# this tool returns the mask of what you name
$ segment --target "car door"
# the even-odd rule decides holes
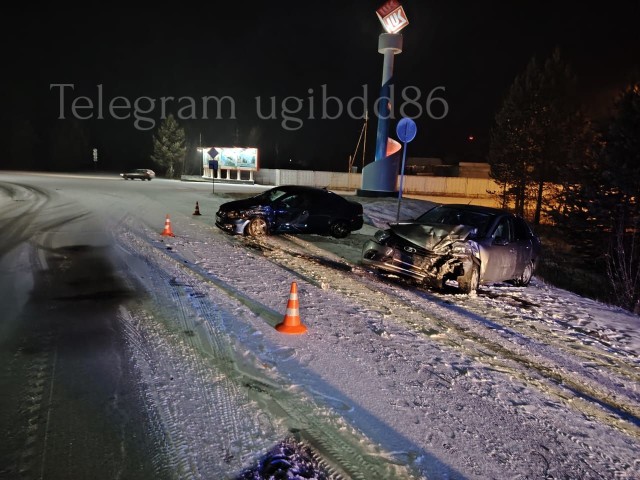
[[[489,232],[489,236],[484,246],[487,254],[483,276],[483,280],[496,282],[508,280],[514,278],[518,252],[517,246],[514,240],[514,227],[512,219],[508,216],[503,216],[497,223],[493,231]]]
[[[277,200],[274,206],[275,214],[275,223],[277,231],[288,232],[296,232],[300,233],[308,231],[308,221],[309,213],[307,209],[308,201],[303,193],[299,192],[294,192],[285,195]]]
[[[308,215],[308,224],[309,232],[319,234],[328,232],[332,217],[339,208],[336,204],[334,196],[328,192],[320,191],[316,191],[309,194],[307,207]]]
[[[524,219],[517,217],[513,218],[514,230],[514,242],[517,253],[517,259],[513,278],[521,275],[526,265],[530,263],[533,257],[533,245],[531,231]]]

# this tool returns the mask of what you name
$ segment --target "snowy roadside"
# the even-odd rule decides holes
[[[369,225],[355,236],[338,242],[315,236],[272,238],[261,244],[250,244],[217,231],[205,222],[184,219],[180,224],[181,237],[159,239],[157,232],[130,229],[122,236],[125,249],[161,273],[171,292],[160,315],[169,324],[191,318],[188,339],[175,339],[182,347],[179,354],[193,360],[211,345],[211,334],[192,325],[213,325],[234,347],[225,358],[255,401],[275,427],[258,442],[236,441],[236,457],[247,461],[283,431],[296,431],[347,472],[393,472],[397,477],[438,478],[635,478],[638,474],[640,346],[637,317],[535,281],[527,290],[503,285],[488,287],[473,296],[414,290],[401,283],[382,281],[356,265],[362,238],[396,217],[395,201],[364,202]],[[283,336],[272,327],[281,320],[292,280],[299,285],[301,318],[310,330],[302,336]],[[424,202],[403,199],[403,216],[424,211]],[[206,419],[185,412],[194,430],[207,431]],[[184,452],[201,449],[184,433]],[[177,392],[188,386],[175,380],[167,386]],[[179,301],[181,316],[175,315],[176,298],[189,299]],[[174,428],[181,428],[180,416],[171,421]],[[234,374],[221,372],[233,385]],[[159,379],[147,378],[152,387]]]

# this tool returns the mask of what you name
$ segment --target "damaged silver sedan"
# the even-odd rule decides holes
[[[508,281],[520,286],[528,285],[534,272],[541,250],[541,242],[523,218],[499,209],[481,206],[444,204],[435,207],[411,222],[390,224],[388,229],[378,231],[373,238],[363,245],[362,263],[383,273],[389,273],[413,279],[426,286],[442,289],[448,282],[455,282],[461,291],[468,293],[475,292],[479,285]]]

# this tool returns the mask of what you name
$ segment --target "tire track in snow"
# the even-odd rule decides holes
[[[145,352],[139,366],[147,383],[147,392],[151,409],[157,411],[166,440],[165,455],[170,461],[170,467],[179,473],[182,478],[226,478],[243,467],[246,451],[265,451],[279,438],[274,430],[266,432],[254,404],[249,399],[245,390],[239,387],[225,370],[230,361],[229,347],[211,325],[220,322],[215,312],[202,311],[195,314],[189,303],[196,297],[188,294],[193,291],[186,282],[154,265],[148,265],[149,271],[147,278],[152,284],[147,286],[154,299],[132,310],[131,318],[138,319],[136,328],[140,333],[130,338],[144,339],[142,347],[137,347]],[[199,428],[203,423],[212,425],[210,429]]]
[[[204,270],[173,255],[171,248],[150,239],[140,232],[134,234],[130,230],[122,235],[130,245],[127,249],[132,256],[143,250],[146,258],[153,257],[156,264],[146,266],[151,270],[146,280],[152,283],[148,288],[157,303],[173,310],[171,317],[165,311],[154,314],[155,321],[162,321],[174,337],[180,337],[179,343],[189,346],[178,361],[173,362],[173,369],[184,363],[194,363],[201,384],[210,383],[212,369],[224,378],[218,397],[209,396],[204,403],[215,407],[214,418],[222,417],[230,430],[232,455],[255,458],[258,452],[266,452],[265,448],[256,448],[256,438],[264,437],[264,416],[254,410],[258,406],[270,413],[271,420],[266,424],[280,426],[272,434],[279,434],[283,439],[289,429],[318,451],[335,478],[412,478],[411,474],[374,446],[368,444],[361,434],[346,425],[340,416],[325,410],[303,392],[283,384],[280,378],[272,378],[274,372],[261,371],[254,366],[259,363],[251,352],[232,350],[233,340],[225,329],[224,321],[215,309],[215,297],[222,294],[240,302],[239,312],[245,305],[261,315],[271,310],[247,298],[222,281],[218,281]],[[195,454],[199,448],[185,445],[180,431],[175,431],[175,427],[181,420],[180,412],[173,414],[156,398],[152,404],[161,412],[164,426],[168,424],[172,447],[187,456]],[[214,465],[187,467],[182,457],[177,466],[192,472],[213,471]],[[250,410],[242,407],[248,402],[236,400],[248,396],[253,406]],[[165,367],[172,361],[170,352],[166,351],[163,360]],[[191,350],[197,350],[200,354],[195,358]],[[251,425],[246,424],[248,418],[254,419]],[[163,402],[174,404],[169,398]],[[151,249],[155,255],[147,255]],[[276,322],[275,313],[271,321]]]
[[[583,457],[593,451],[593,445],[575,433],[570,414],[563,414],[566,423],[561,428],[548,418],[557,418],[557,413],[549,417],[544,413],[550,406],[549,397],[556,399],[554,408],[568,409],[590,414],[591,422],[596,417],[603,424],[636,436],[633,425],[619,424],[620,416],[612,418],[607,411],[601,411],[597,402],[583,401],[568,389],[543,375],[527,359],[528,353],[514,353],[507,343],[478,335],[468,326],[459,326],[455,313],[434,296],[430,298],[415,298],[414,291],[380,282],[373,276],[356,267],[353,272],[337,276],[335,269],[328,267],[326,261],[315,262],[315,253],[291,251],[291,246],[281,237],[273,237],[256,242],[250,239],[242,239],[251,243],[253,248],[263,248],[266,257],[277,265],[284,264],[289,271],[297,273],[298,277],[327,291],[327,297],[332,297],[334,291],[352,300],[354,310],[372,312],[369,327],[373,332],[388,339],[376,347],[382,348],[385,355],[394,355],[403,349],[393,350],[393,336],[406,343],[408,339],[391,326],[393,322],[409,325],[412,331],[436,343],[456,356],[461,356],[460,362],[449,364],[454,375],[439,376],[435,366],[433,374],[444,381],[446,390],[462,386],[466,393],[500,405],[503,411],[516,413],[523,424],[535,430],[537,424],[549,437],[545,443],[563,445],[564,453],[560,455],[558,447],[553,447],[555,455],[550,454],[550,447],[540,444],[540,449],[529,452],[528,456],[537,458],[538,462],[527,461],[528,468],[537,463],[543,471],[549,468],[550,461],[554,469],[574,455],[564,441],[579,447],[576,461],[583,463],[586,472],[592,469]],[[494,439],[489,428],[484,444],[496,444],[489,454],[502,464],[510,464],[518,459],[509,451],[513,448],[498,436]],[[516,380],[513,388],[522,383],[523,404],[514,403],[512,392],[493,391],[502,384],[493,384],[491,371],[497,371]],[[457,432],[473,436],[484,435],[474,431],[475,421],[461,429],[460,419],[452,417],[450,421],[458,425]],[[614,465],[618,462],[605,454],[599,459],[600,467]],[[414,363],[412,358],[401,355],[397,360],[397,365]],[[414,412],[414,406],[395,405],[410,415]],[[530,395],[529,390],[533,385],[541,394]],[[428,412],[431,407],[428,401],[419,408]],[[444,435],[441,445],[447,450],[449,442]],[[479,362],[485,366],[480,369],[472,362]],[[380,375],[395,375],[392,371]],[[335,313],[338,318],[346,313]],[[438,412],[439,417],[449,412]],[[462,426],[472,417],[467,416]],[[329,300],[324,298],[323,303],[329,304]],[[420,356],[429,356],[427,351]],[[534,478],[542,474],[538,471]],[[488,375],[482,373],[486,368]],[[601,456],[596,452],[593,457]]]
[[[292,274],[303,280],[324,290],[320,297],[347,296],[352,302],[354,312],[365,310],[371,313],[370,330],[377,335],[388,339],[378,345],[382,355],[395,355],[402,349],[393,348],[393,337],[399,333],[391,324],[400,320],[400,324],[409,326],[411,331],[440,345],[445,357],[461,360],[438,367],[419,366],[426,371],[433,370],[431,378],[441,378],[445,389],[464,389],[466,394],[477,395],[481,402],[494,402],[502,411],[516,413],[524,425],[535,430],[537,425],[550,437],[539,448],[528,453],[527,465],[540,464],[540,469],[546,468],[544,458],[553,464],[552,468],[565,468],[583,460],[584,454],[592,449],[592,443],[572,433],[570,413],[562,414],[563,427],[556,426],[546,419],[545,409],[554,407],[544,405],[542,396],[534,394],[535,405],[514,403],[508,391],[506,396],[497,391],[491,381],[494,369],[528,386],[522,392],[527,396],[528,387],[534,386],[547,397],[556,397],[555,403],[563,409],[568,406],[583,413],[598,407],[589,402],[577,408],[571,404],[580,403],[580,399],[560,385],[556,394],[555,383],[532,369],[528,370],[509,357],[501,360],[502,351],[493,345],[496,341],[490,334],[486,340],[467,326],[451,324],[451,307],[434,296],[428,298],[416,297],[415,292],[380,282],[366,271],[355,268],[353,274],[336,275],[336,269],[328,266],[332,262],[312,262],[307,251],[290,253],[291,245],[277,243],[282,239],[270,238],[264,241],[265,258],[285,272],[283,279]],[[254,310],[256,294],[262,283],[244,284],[236,272],[225,272],[223,267],[241,262],[263,262],[262,258],[252,258],[257,248],[262,250],[261,244],[253,244],[253,250],[245,250],[242,245],[247,239],[239,240],[222,237],[207,247],[192,245],[188,238],[173,239],[161,242],[144,238],[145,245],[153,247],[195,284],[210,284],[249,306],[254,312],[263,311],[269,312],[273,301]],[[510,445],[496,439],[491,455],[498,463],[515,462]],[[183,249],[186,253],[215,251],[216,257],[223,256],[226,261],[217,265],[206,259],[206,254],[199,259],[197,265],[189,264],[180,255]],[[248,384],[250,389],[265,395],[268,399],[276,396],[269,388],[263,387],[259,376]],[[465,427],[457,432],[477,438],[481,431],[474,421],[467,425],[465,420]],[[556,444],[562,445],[561,455],[549,455],[547,449]],[[601,465],[618,465],[617,459],[604,457],[598,460]],[[562,438],[580,447],[575,455],[568,450]],[[414,407],[396,406],[410,415],[415,415]],[[397,364],[413,363],[412,358],[400,356]],[[441,435],[442,442],[433,446],[445,448],[451,442]],[[424,318],[424,309],[436,309],[428,318]],[[294,412],[279,415],[284,418],[297,418]],[[428,414],[429,403],[418,408]],[[272,411],[277,407],[266,405],[265,410]],[[392,376],[394,372],[380,372],[381,375]],[[309,306],[306,310],[310,316],[314,307]],[[606,425],[614,424],[617,419],[611,419]],[[399,339],[405,342],[411,337],[405,336]],[[596,427],[594,431],[601,432],[604,428]],[[408,465],[412,452],[407,452]],[[478,369],[476,361],[485,366]],[[311,297],[319,297],[317,290]],[[416,340],[416,347],[424,342]],[[436,347],[429,347],[431,351],[438,351]],[[534,477],[541,474],[537,469]],[[239,288],[243,294],[236,294]],[[471,456],[468,461],[474,464]],[[329,422],[325,419],[323,427]],[[597,411],[592,416],[602,413]],[[534,456],[538,461],[532,462]],[[471,466],[472,470],[480,468]]]
[[[326,258],[326,252],[315,248],[313,244],[292,236],[278,236],[260,240],[244,239],[254,248],[261,248],[267,258],[309,279],[311,283],[347,294],[366,308],[402,319],[416,331],[452,348],[465,350],[469,355],[497,369],[528,382],[534,382],[540,390],[565,403],[571,398],[570,405],[606,424],[640,439],[640,402],[636,393],[626,387],[625,382],[616,375],[616,370],[623,370],[627,378],[633,381],[636,376],[635,369],[617,361],[618,368],[605,374],[590,371],[588,376],[581,372],[581,366],[570,353],[561,353],[547,345],[545,336],[537,338],[515,329],[515,325],[508,325],[509,335],[495,335],[501,328],[499,324],[483,326],[471,317],[464,306],[449,305],[441,300],[443,296],[411,290],[394,288],[378,281],[359,266],[350,265],[342,259],[335,259],[343,265],[337,269],[343,274],[337,276],[329,258],[318,262],[315,258]],[[516,363],[511,365],[503,363],[501,357]],[[385,295],[386,301],[379,297]],[[473,346],[480,345],[482,350]]]

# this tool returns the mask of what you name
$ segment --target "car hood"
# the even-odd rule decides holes
[[[230,211],[245,210],[263,208],[267,207],[268,205],[255,198],[249,198],[227,202],[220,206],[220,211]]]
[[[362,204],[356,201],[351,200],[347,199],[348,204],[349,204],[357,211],[361,213],[362,211],[363,213],[363,208]]]
[[[426,250],[437,251],[457,241],[464,241],[477,230],[473,227],[461,225],[426,224],[410,223],[401,223],[399,224],[391,224],[390,229],[395,235]]]

